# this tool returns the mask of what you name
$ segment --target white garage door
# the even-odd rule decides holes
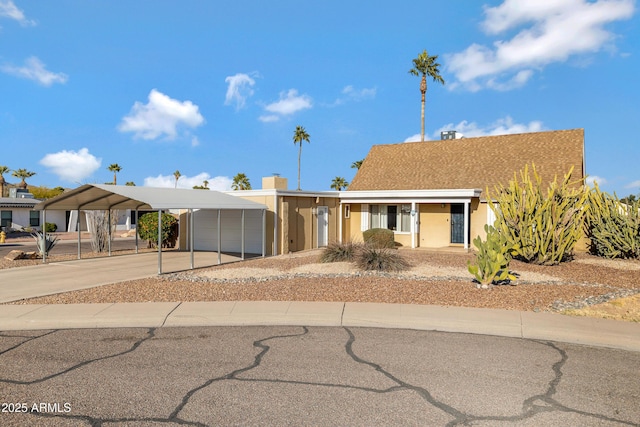
[[[194,212],[194,250],[218,251],[218,227],[217,210],[198,210]],[[221,251],[241,253],[242,237],[241,229],[242,219],[242,210],[221,210]],[[258,210],[245,210],[245,224],[244,229],[245,253],[254,254],[262,254],[262,211]]]

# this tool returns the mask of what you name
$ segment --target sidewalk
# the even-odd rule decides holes
[[[48,305],[0,305],[0,331],[11,330],[75,328],[199,326],[264,325],[294,325],[402,328],[492,335],[547,340],[640,351],[640,323],[567,316],[558,314],[470,308],[415,305],[327,302],[186,302],[158,303],[141,303]],[[139,254],[87,259],[0,270],[0,303],[80,289],[157,275],[157,253]],[[173,252],[163,253],[163,272],[189,269],[190,263],[189,252]],[[196,267],[217,264],[217,254],[197,252],[195,256]],[[223,254],[223,262],[236,261],[237,257]]]
[[[469,308],[390,304],[323,302],[187,302],[183,303],[141,303],[46,305],[0,305],[0,331],[15,330],[134,327],[223,326],[278,325],[345,327],[368,327],[410,329],[479,334],[562,342],[627,350],[640,352],[640,324],[602,319],[571,317],[560,314]]]

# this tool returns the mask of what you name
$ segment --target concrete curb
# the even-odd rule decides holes
[[[640,323],[636,323],[581,317],[573,317],[557,314],[488,309],[397,304],[322,302],[190,302],[90,304],[30,305],[2,305],[0,311],[0,331],[56,329],[143,327],[218,326],[246,326],[265,325],[370,327],[424,330],[478,334],[562,342],[640,352]]]

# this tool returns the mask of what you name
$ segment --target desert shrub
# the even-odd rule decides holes
[[[640,203],[635,201],[625,204],[619,201],[617,197],[601,192],[597,185],[590,191],[588,200],[589,204],[585,224],[586,235],[590,240],[590,252],[595,255],[608,258],[631,258],[636,259],[640,258]]]
[[[357,243],[351,242],[339,243],[341,242],[332,242],[324,249],[320,257],[320,262],[324,263],[335,262],[349,262],[353,261],[358,251],[362,245]]]
[[[511,280],[515,280],[516,276],[509,271],[509,265],[511,258],[512,245],[508,243],[506,237],[502,235],[492,226],[486,225],[484,228],[487,234],[485,242],[478,236],[473,242],[477,249],[476,259],[474,264],[468,261],[468,270],[474,276],[476,281],[484,288],[491,284],[509,283]]]
[[[57,224],[53,223],[46,222],[45,225],[45,231],[48,233],[52,233],[56,231],[57,231]]]
[[[100,253],[106,252],[109,246],[109,240],[113,241],[114,233],[109,234],[109,229],[115,230],[116,225],[117,211],[113,210],[110,215],[108,210],[93,210],[85,212],[91,236],[91,244],[93,252]],[[109,224],[109,217],[111,217],[111,224]]]
[[[377,248],[395,248],[394,234],[392,230],[385,229],[381,228],[373,228],[363,232],[364,242],[368,245]]]
[[[52,236],[46,235],[46,238],[44,233],[36,231],[30,234],[35,239],[38,251],[41,256],[44,254],[48,255],[53,248],[58,243],[59,239],[57,236]]]
[[[368,245],[364,245],[357,253],[355,260],[357,267],[366,271],[389,271],[394,272],[408,269],[410,265],[402,255],[398,251],[387,248],[380,248]]]
[[[533,166],[533,176],[529,175],[528,166],[521,173],[522,183],[518,182],[517,174],[507,187],[500,185],[492,196],[497,200],[496,204],[488,200],[490,207],[496,214],[496,221],[494,225],[499,233],[503,235],[511,245],[514,258],[531,263],[545,265],[555,265],[572,258],[574,247],[582,235],[588,193],[579,182],[573,182],[571,178],[572,170],[568,172],[559,184],[556,178],[547,188],[543,188],[541,178]]]
[[[148,241],[149,247],[157,247],[158,235],[158,213],[148,213],[141,216],[138,220],[137,227],[137,231],[140,238]],[[164,213],[161,216],[161,231],[162,247],[174,247],[178,233],[178,221],[174,216]]]

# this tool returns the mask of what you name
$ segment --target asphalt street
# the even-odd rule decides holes
[[[201,327],[26,331],[0,332],[0,426],[45,425],[49,426],[190,425],[198,426],[239,425],[406,425],[427,426],[452,425],[495,426],[637,426],[640,420],[640,353],[636,352],[512,338],[415,330],[281,326],[257,326],[249,327]]]

